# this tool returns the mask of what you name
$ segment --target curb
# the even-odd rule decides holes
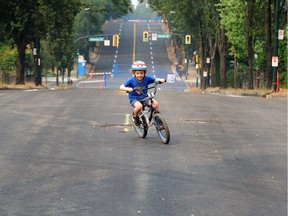
[[[270,93],[261,94],[257,93],[244,93],[232,92],[226,91],[228,92],[222,91],[210,91],[202,90],[201,93],[212,94],[218,94],[234,96],[251,97],[260,97],[270,99],[275,96],[272,95],[272,92]]]

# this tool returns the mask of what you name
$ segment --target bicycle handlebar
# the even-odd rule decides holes
[[[145,88],[145,89],[134,88],[133,91],[140,92],[140,94],[144,95],[145,96],[149,96],[149,94],[146,94],[142,91],[152,89],[154,88],[154,91],[152,96],[154,96],[156,94],[157,90],[156,86],[159,84],[161,84],[167,81],[165,80],[164,82],[156,81],[153,86]]]

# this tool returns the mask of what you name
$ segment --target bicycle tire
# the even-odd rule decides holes
[[[157,133],[159,136],[161,140],[164,144],[168,144],[170,140],[170,133],[168,125],[163,117],[158,113],[157,113],[155,114],[154,115],[154,123]]]
[[[146,137],[148,132],[148,128],[145,117],[142,117],[140,120],[140,126],[138,127],[133,124],[133,126],[137,135],[141,138],[145,138]],[[133,120],[133,115],[132,117],[132,122]]]

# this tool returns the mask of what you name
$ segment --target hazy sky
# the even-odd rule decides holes
[[[138,4],[138,0],[131,0],[131,1],[134,6],[134,7]]]

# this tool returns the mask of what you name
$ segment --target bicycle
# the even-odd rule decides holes
[[[168,125],[163,117],[152,105],[153,105],[153,99],[156,94],[157,90],[157,86],[160,82],[156,82],[153,86],[143,89],[136,89],[132,90],[135,91],[149,98],[150,102],[151,102],[151,106],[143,106],[142,110],[139,112],[138,117],[139,115],[140,124],[138,127],[134,124],[133,124],[135,131],[138,135],[139,137],[144,138],[146,137],[148,132],[148,128],[154,125],[159,136],[161,140],[164,144],[168,144],[170,140],[170,133]],[[146,94],[142,91],[146,90],[150,89],[154,89],[154,91]],[[132,123],[133,121],[133,114],[132,116]]]

